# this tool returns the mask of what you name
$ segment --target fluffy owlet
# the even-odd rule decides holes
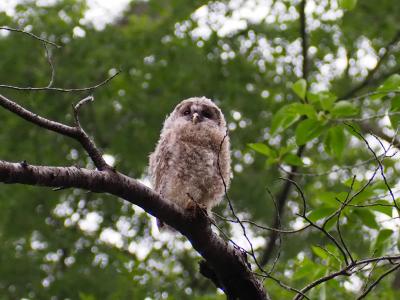
[[[149,170],[152,184],[155,190],[168,200],[174,202],[185,209],[195,202],[207,210],[210,216],[211,209],[221,201],[225,192],[222,176],[228,189],[230,181],[230,143],[227,134],[226,121],[220,109],[210,100],[204,97],[199,98],[193,97],[179,103],[165,121],[155,150],[150,156]]]

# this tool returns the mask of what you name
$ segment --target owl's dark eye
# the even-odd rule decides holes
[[[190,114],[190,110],[188,109],[186,109],[183,113],[185,116]]]
[[[210,112],[206,110],[207,111],[202,111],[202,116],[206,118],[211,119],[212,115],[211,112]]]

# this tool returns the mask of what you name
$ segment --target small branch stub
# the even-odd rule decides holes
[[[87,97],[86,97],[78,102],[73,108],[74,112],[74,116],[76,124],[79,128],[82,128],[80,124],[79,118],[79,114],[80,108],[84,105],[89,102],[93,102],[94,101],[94,97],[91,95]]]

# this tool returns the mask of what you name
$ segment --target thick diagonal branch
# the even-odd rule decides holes
[[[34,166],[23,163],[13,163],[0,161],[0,182],[7,183],[16,183],[39,186],[55,187],[62,186],[68,188],[79,188],[94,192],[111,194],[126,200],[133,204],[138,205],[150,214],[160,219],[180,232],[189,240],[196,251],[204,258],[215,273],[222,288],[233,299],[246,299],[262,300],[267,299],[263,286],[248,267],[242,253],[223,240],[212,231],[209,220],[199,208],[185,211],[172,202],[162,199],[159,195],[136,180],[117,172],[91,170],[72,167],[58,167]]]

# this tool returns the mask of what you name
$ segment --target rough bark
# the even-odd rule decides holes
[[[242,252],[235,248],[219,237],[212,231],[209,220],[202,210],[195,206],[190,210],[184,210],[173,203],[163,199],[159,195],[136,180],[120,173],[109,169],[102,171],[73,167],[59,167],[37,166],[30,165],[25,162],[15,163],[0,161],[0,182],[11,184],[17,183],[29,185],[52,187],[79,188],[98,193],[106,193],[117,196],[143,208],[148,213],[160,219],[177,230],[188,238],[195,250],[206,260],[208,265],[214,272],[221,287],[230,299],[267,299],[263,286],[248,267]]]

